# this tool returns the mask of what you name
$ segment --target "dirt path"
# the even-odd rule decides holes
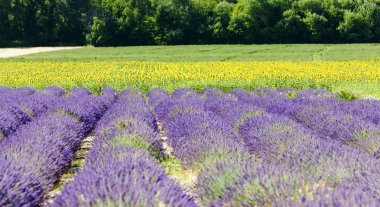
[[[53,204],[53,201],[56,196],[60,194],[61,191],[65,184],[67,184],[72,181],[74,177],[82,168],[85,162],[85,160],[94,142],[95,137],[93,136],[87,136],[82,142],[78,149],[75,153],[71,165],[67,170],[61,177],[56,185],[54,189],[47,193],[45,197],[45,201],[42,206],[49,206]]]
[[[166,165],[170,163],[165,164],[166,166],[165,170],[166,170],[167,175],[175,180],[184,188],[187,193],[195,198],[193,193],[192,191],[196,182],[197,178],[196,172],[195,172],[191,170],[187,170],[183,169],[180,163],[174,162],[169,165]],[[167,141],[167,137],[162,125],[157,119],[156,121],[158,128],[158,130],[160,135],[165,156],[172,156],[173,159],[174,157],[173,153],[172,155],[173,150],[170,146]]]
[[[82,48],[80,47],[33,47],[29,48],[0,48],[0,58],[5,58],[14,57],[32,54],[36,53],[47,52],[62,50],[68,50]]]

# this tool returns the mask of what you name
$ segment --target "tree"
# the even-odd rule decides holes
[[[303,21],[301,17],[291,10],[288,10],[284,12],[284,18],[275,25],[273,29],[274,39],[274,41],[282,43],[298,43],[307,42],[309,37],[307,26],[305,22]]]
[[[213,11],[215,7],[218,3],[218,0],[192,0],[193,13],[191,21],[192,27],[196,29],[195,30],[193,34],[195,35],[193,43],[215,43],[215,42],[212,37],[212,29],[210,28],[214,21],[215,16],[214,15],[214,11]]]
[[[57,11],[55,11],[56,20],[54,21],[57,28],[55,30],[55,35],[54,39],[59,42],[64,42],[80,44],[85,44],[85,32],[89,15],[89,9],[91,6],[90,0],[66,0],[64,1],[57,1]]]
[[[88,44],[96,46],[102,46],[109,45],[110,43],[111,36],[112,36],[109,29],[104,21],[104,20],[95,17],[94,16],[92,25],[90,29],[90,33],[86,35],[86,40]]]
[[[102,20],[106,25],[110,24],[110,26],[112,33],[112,37],[108,38],[110,44],[115,45],[138,45],[153,44],[152,29],[153,19],[151,18],[153,11],[152,4],[150,0],[101,0],[96,7],[98,9],[97,13],[95,17]],[[93,27],[90,28],[90,32]]]
[[[351,12],[347,12],[344,17],[344,21],[339,25],[338,30],[339,30],[341,35],[344,39],[344,41],[351,42],[368,42],[373,36],[370,25],[368,23],[362,14],[355,13]]]
[[[229,29],[228,28],[230,20],[231,20],[230,17],[235,5],[234,3],[230,3],[226,1],[221,1],[223,2],[219,2],[214,8],[213,11],[213,15],[212,24],[208,27],[211,31],[214,42],[219,43],[229,43],[231,37],[231,33]]]
[[[262,35],[261,34],[266,28],[270,26],[271,18],[273,18],[271,9],[265,0],[240,0],[236,5],[233,10],[231,15],[231,19],[229,25],[229,29],[233,36],[234,42],[253,43],[260,43]]]
[[[356,42],[380,42],[380,0],[79,0],[0,0],[0,45],[25,45],[80,44],[86,43],[96,45],[130,45],[175,44],[250,43],[301,43],[315,42],[319,43]]]
[[[6,46],[6,41],[8,38],[7,33],[10,31],[6,29],[9,28],[8,16],[7,9],[4,7],[8,5],[5,0],[4,1],[0,1],[0,47],[5,46]]]
[[[379,31],[380,19],[379,21],[380,13],[379,3],[372,1],[366,1],[357,7],[355,7],[354,11],[346,11],[345,13],[343,22],[339,25],[338,29],[341,35],[345,41],[354,42],[369,42],[379,40],[377,36],[380,32]]]
[[[155,31],[156,37],[155,39],[158,44],[185,44],[192,43],[196,34],[197,23],[191,21],[194,16],[194,9],[191,0],[156,0],[156,9],[157,7],[155,18],[156,27]]]
[[[308,32],[309,33],[311,42],[318,42],[316,43],[322,42],[325,40],[328,35],[330,31],[328,26],[328,21],[324,16],[309,12],[303,20],[304,23],[306,24]]]

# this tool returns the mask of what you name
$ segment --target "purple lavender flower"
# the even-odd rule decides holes
[[[76,176],[72,182],[65,186],[61,194],[54,201],[53,206],[94,206],[98,205],[143,206],[155,206],[159,205],[172,206],[196,206],[192,197],[185,193],[174,181],[167,177],[163,169],[151,155],[150,146],[154,146],[154,142],[159,141],[157,126],[153,126],[155,120],[151,110],[145,102],[141,92],[135,89],[127,89],[122,92],[116,102],[102,118],[95,129],[96,133],[96,139],[93,147],[90,152],[83,170]]]
[[[156,206],[159,204],[170,206],[196,206],[192,198],[185,193],[175,182],[167,177],[163,170],[149,154],[144,151],[125,147],[107,147],[101,149],[101,155],[97,159],[87,163],[84,169],[75,177],[74,181],[68,184],[63,190],[61,195],[56,198],[53,206],[91,206],[98,205],[139,206]]]
[[[60,103],[50,110],[33,119],[33,120],[19,128],[16,132],[0,143],[0,182],[1,186],[0,195],[0,204],[7,206],[36,206],[40,205],[44,198],[45,193],[53,188],[58,179],[70,164],[72,160],[75,150],[77,149],[85,135],[92,129],[88,126],[93,126],[100,117],[109,106],[105,103],[112,104],[109,97],[103,96],[90,98],[88,97],[79,97],[67,99],[62,98]]]
[[[152,90],[148,92],[147,96],[149,104],[150,105],[153,107],[155,107],[156,106],[170,97],[168,93],[164,90],[160,88],[155,88],[157,89],[152,89]]]
[[[302,207],[325,206],[342,206],[359,207],[364,206],[373,207],[377,207],[380,201],[376,199],[369,194],[360,190],[358,190],[342,187],[344,186],[338,186],[334,189],[324,188],[319,188],[314,192],[304,193],[299,195],[299,199],[296,201],[282,200],[278,200],[272,203],[272,205],[277,206],[297,206]]]
[[[61,96],[65,95],[66,92],[65,89],[62,88],[57,86],[50,86],[46,88],[41,91],[42,94],[52,95],[57,96]]]
[[[70,90],[69,95],[71,97],[75,97],[90,96],[92,95],[91,91],[88,90],[88,89],[80,87],[76,88],[74,88]]]
[[[176,89],[176,90],[172,92],[171,97],[176,98],[182,98],[190,96],[191,97],[197,97],[198,95],[194,90],[186,88],[179,88],[181,89]]]

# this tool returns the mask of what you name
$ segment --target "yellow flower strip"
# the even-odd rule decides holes
[[[154,87],[171,88],[198,85],[203,88],[210,86],[233,87],[253,87],[257,86],[266,87],[303,87],[309,87],[308,82],[314,85],[331,86],[338,84],[364,83],[371,84],[380,84],[380,61],[349,61],[347,62],[178,62],[174,63],[168,62],[0,62],[0,85],[13,87],[30,86],[38,88],[43,88],[52,85],[57,85],[70,88],[78,86],[101,87],[106,85],[121,89],[127,86],[135,86],[149,89]]]

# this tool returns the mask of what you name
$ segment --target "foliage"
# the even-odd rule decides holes
[[[349,101],[352,101],[358,98],[356,95],[349,91],[341,91],[340,90],[339,95],[341,98],[341,99]]]
[[[92,0],[77,1],[73,0],[1,0],[0,5],[0,46],[21,45],[83,44],[89,44],[97,46],[130,45],[174,44],[225,43],[325,43],[380,42],[380,2],[376,0],[344,1],[330,0],[207,0]]]

